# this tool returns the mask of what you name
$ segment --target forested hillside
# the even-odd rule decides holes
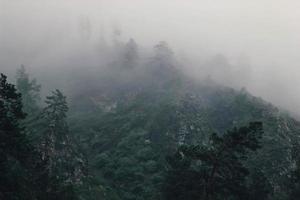
[[[16,84],[8,84],[6,76],[2,75],[0,84],[0,155],[0,199],[17,200],[49,199],[120,200],[191,200],[198,199],[209,200],[276,199],[281,200],[298,199],[300,179],[299,175],[300,123],[271,104],[248,93],[246,89],[238,90],[223,86],[209,77],[200,81],[194,80],[182,72],[181,66],[166,43],[162,42],[155,46],[152,57],[146,60],[139,55],[137,44],[132,40],[125,44],[120,44],[119,56],[109,63],[107,69],[96,75],[92,73],[89,79],[74,75],[67,89],[67,97],[61,90],[54,90],[44,99],[40,93],[44,83],[40,83],[28,74],[24,66],[16,73]],[[52,80],[62,78],[58,76]]]

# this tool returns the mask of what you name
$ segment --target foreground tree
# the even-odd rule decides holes
[[[22,110],[22,101],[21,94],[17,92],[14,85],[7,83],[7,77],[1,73],[0,82],[0,199],[33,199],[33,192],[32,173],[31,175],[33,162],[32,161],[34,153],[33,148],[23,131],[24,130],[20,125],[20,120],[24,119],[26,115]]]
[[[201,199],[205,200],[238,199],[249,199],[246,180],[249,173],[248,169],[243,164],[243,160],[246,160],[248,151],[255,151],[260,147],[259,140],[262,136],[263,131],[261,122],[252,122],[247,127],[235,128],[231,131],[227,131],[224,135],[220,136],[216,134],[211,135],[209,146],[181,146],[176,154],[167,158],[170,168],[168,171],[163,189],[165,199],[170,200],[195,200]]]

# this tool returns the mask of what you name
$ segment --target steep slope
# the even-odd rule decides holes
[[[137,87],[133,87],[132,83],[109,83],[112,87],[104,89],[99,86],[99,93],[95,92],[86,95],[82,94],[81,98],[73,101],[73,110],[71,114],[70,124],[73,132],[78,138],[87,154],[92,167],[91,171],[95,176],[95,183],[108,199],[160,199],[160,189],[165,171],[165,156],[172,152],[181,144],[206,144],[208,136],[213,132],[221,134],[232,127],[245,125],[252,121],[263,121],[265,132],[262,143],[263,148],[247,161],[247,165],[253,169],[257,167],[263,170],[274,187],[276,195],[280,199],[281,190],[293,164],[292,157],[293,146],[299,143],[300,123],[283,113],[271,104],[252,96],[244,90],[238,91],[215,84],[211,81],[198,83],[193,81],[189,81],[185,76],[179,73],[170,73],[173,75],[162,79],[152,80]],[[75,102],[81,102],[80,106]],[[89,108],[88,110],[79,108]]]
[[[136,60],[138,56],[134,56],[129,59],[121,59],[108,65],[109,69],[98,74],[94,73],[87,79],[78,77],[69,84],[75,86],[70,93],[71,100],[70,125],[71,131],[77,138],[89,161],[93,188],[86,193],[92,194],[86,199],[94,199],[101,198],[111,200],[140,200],[161,199],[161,188],[166,170],[166,164],[165,157],[176,150],[181,144],[197,144],[208,145],[208,136],[214,132],[221,134],[232,128],[246,125],[252,121],[259,121],[263,122],[265,132],[262,141],[262,148],[248,159],[246,165],[254,171],[257,167],[266,175],[274,190],[274,195],[272,199],[281,199],[285,198],[286,183],[293,165],[293,154],[295,147],[299,146],[300,123],[281,111],[271,104],[259,98],[253,96],[244,90],[239,91],[219,85],[209,79],[201,81],[192,80],[180,71],[180,66],[174,58],[172,52],[164,42],[155,46],[154,57],[147,61]]]

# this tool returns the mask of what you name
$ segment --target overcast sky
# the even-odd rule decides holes
[[[249,91],[287,109],[300,113],[300,0],[253,0],[249,1],[241,0],[0,0],[0,69],[17,68],[23,63],[29,66],[33,69],[51,66],[44,61],[55,60],[58,66],[62,60],[68,58],[68,54],[73,54],[76,45],[82,45],[82,34],[79,27],[83,26],[89,33],[89,43],[97,42],[100,38],[107,38],[112,35],[113,30],[120,30],[121,35],[125,40],[131,37],[144,46],[151,46],[162,40],[166,40],[175,51],[193,61],[197,72],[197,60],[219,53],[223,54],[233,63],[237,63],[241,57],[246,60],[253,74],[252,81],[246,85]]]

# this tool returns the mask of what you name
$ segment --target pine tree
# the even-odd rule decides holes
[[[16,86],[17,90],[21,93],[22,97],[22,102],[24,111],[28,114],[27,115],[26,119],[22,121],[22,125],[26,127],[25,132],[26,130],[26,134],[30,137],[30,139],[33,143],[33,145],[36,145],[41,136],[40,131],[40,126],[39,128],[40,120],[39,115],[41,110],[40,105],[40,90],[41,86],[37,83],[36,79],[30,79],[29,74],[27,73],[24,65],[21,65],[21,68],[17,70],[16,77]]]
[[[34,153],[33,148],[23,131],[24,130],[20,125],[20,120],[24,119],[26,115],[22,110],[22,101],[21,94],[17,92],[14,85],[7,83],[7,77],[1,73],[0,82],[0,199],[33,199],[34,193],[33,189],[32,176],[33,159]]]
[[[227,131],[224,135],[220,136],[216,134],[212,134],[210,141],[210,146],[181,146],[178,151],[174,156],[168,157],[168,161],[170,168],[167,175],[163,192],[166,199],[179,200],[192,200],[201,199],[205,200],[232,199],[245,199],[249,198],[247,189],[246,178],[249,173],[248,169],[244,166],[242,161],[246,159],[248,151],[254,151],[260,148],[259,140],[263,132],[261,122],[255,122],[246,127],[236,128],[230,131]]]
[[[75,199],[75,189],[76,185],[80,184],[82,178],[84,174],[84,163],[82,155],[78,151],[77,147],[70,135],[67,120],[67,114],[68,108],[65,96],[58,90],[52,92],[52,96],[48,96],[46,102],[47,106],[44,108],[42,116],[45,124],[45,128],[43,138],[39,148],[42,154],[42,159],[48,162],[48,166],[49,176],[52,184],[49,185],[51,193],[63,197],[63,199]],[[52,187],[57,184],[61,185],[55,188]]]

